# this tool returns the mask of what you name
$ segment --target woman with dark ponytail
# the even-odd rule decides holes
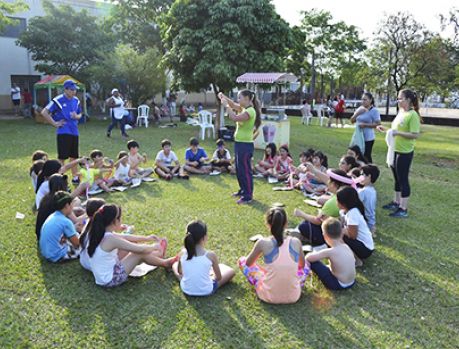
[[[240,258],[238,262],[241,270],[248,280],[255,288],[258,297],[265,302],[275,304],[285,304],[297,302],[301,295],[301,289],[310,270],[305,265],[305,261],[301,243],[297,238],[291,237],[284,237],[284,232],[287,225],[287,215],[284,209],[279,207],[272,207],[266,214],[265,220],[272,236],[259,239],[248,256]],[[259,266],[256,262],[262,255],[264,259],[264,266]]]
[[[121,222],[121,207],[111,204],[106,204],[99,208],[93,217],[88,233],[88,239],[87,251],[89,258],[89,266],[95,278],[96,284],[105,287],[115,287],[127,281],[127,277],[137,265],[144,263],[155,266],[170,268],[177,258],[165,258],[167,245],[166,239],[161,239],[154,235],[146,236],[126,235],[116,233],[123,230],[123,226]],[[153,241],[158,243],[152,245],[142,244]]]
[[[236,122],[235,143],[235,158],[236,172],[240,190],[232,195],[241,198],[236,202],[239,204],[246,204],[251,202],[253,197],[253,187],[252,166],[251,162],[254,150],[254,138],[261,124],[261,112],[260,105],[254,92],[247,90],[243,90],[238,93],[238,103],[233,102],[230,98],[221,93],[218,95],[222,104],[226,109],[230,119]]]
[[[352,123],[356,123],[356,127],[359,127],[363,132],[365,149],[364,152],[365,162],[373,163],[372,155],[372,151],[375,139],[375,134],[374,129],[378,127],[381,123],[380,114],[378,110],[375,106],[375,101],[373,95],[369,92],[365,92],[362,97],[362,105],[357,109],[353,115],[350,120]]]
[[[409,172],[414,155],[414,151],[416,140],[420,135],[420,125],[422,122],[422,118],[419,113],[419,101],[416,92],[408,89],[400,91],[398,98],[399,113],[393,120],[390,131],[381,126],[377,129],[389,133],[386,138],[393,138],[394,145],[393,150],[389,149],[393,154],[393,160],[390,166],[392,170],[395,184],[394,188],[395,190],[393,201],[382,207],[385,209],[394,211],[388,216],[404,218],[408,217],[408,202],[411,192],[409,180]]]
[[[184,241],[185,249],[183,249],[177,257],[178,261],[174,263],[173,268],[174,273],[180,281],[180,286],[185,295],[192,296],[208,296],[214,293],[221,287],[227,283],[234,277],[235,273],[231,267],[223,264],[219,264],[218,258],[214,252],[204,249],[208,239],[206,223],[197,220],[189,223],[186,229],[186,235]]]

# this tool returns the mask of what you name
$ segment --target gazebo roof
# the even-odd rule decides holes
[[[38,89],[39,88],[46,88],[50,86],[52,87],[61,86],[63,85],[66,80],[72,80],[80,87],[84,87],[84,84],[83,84],[69,75],[49,75],[47,76],[46,76],[42,79],[34,84],[34,87]]]
[[[259,73],[249,72],[237,77],[236,82],[239,83],[259,83],[263,84],[284,83],[295,82],[299,79],[296,76],[290,73],[273,72]]]

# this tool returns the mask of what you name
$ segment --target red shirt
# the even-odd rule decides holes
[[[24,104],[31,104],[32,102],[32,96],[30,92],[24,92],[22,93]]]
[[[336,112],[344,112],[344,105],[345,103],[343,99],[340,99],[338,102],[337,106],[335,108]]]

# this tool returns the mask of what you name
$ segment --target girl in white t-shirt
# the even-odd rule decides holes
[[[185,248],[178,254],[178,260],[173,266],[174,273],[180,281],[180,286],[183,292],[189,296],[208,296],[216,292],[218,288],[229,282],[234,277],[235,273],[233,269],[223,264],[218,264],[218,258],[214,252],[204,249],[208,239],[207,230],[207,225],[203,222],[198,220],[188,223],[186,230],[186,236],[184,242]]]
[[[96,284],[105,287],[115,287],[127,281],[127,277],[137,265],[144,263],[155,266],[170,268],[177,258],[165,258],[167,243],[167,239],[161,239],[154,235],[146,236],[126,235],[116,233],[123,230],[123,226],[121,223],[121,216],[122,212],[121,207],[113,204],[106,204],[99,208],[93,217],[88,233],[88,240],[87,251],[89,258],[89,266],[95,278]],[[144,244],[149,242],[158,242],[152,245]]]
[[[363,260],[371,256],[374,250],[374,244],[372,234],[366,222],[364,206],[360,199],[356,190],[351,187],[343,187],[336,193],[338,206],[344,214],[344,226],[343,231],[344,235],[343,240],[351,249],[354,253],[356,260],[356,265],[360,267],[363,263]]]
[[[114,165],[115,169],[114,180],[115,181],[112,185],[116,186],[117,185],[129,185],[134,174],[132,170],[131,172],[128,156],[129,157],[128,153],[125,151],[120,151],[118,154],[116,163]]]

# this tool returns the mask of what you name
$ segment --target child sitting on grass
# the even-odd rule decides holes
[[[259,161],[255,168],[256,172],[266,177],[270,176],[269,175],[269,171],[273,169],[274,165],[275,160],[276,162],[277,156],[277,148],[275,144],[274,143],[270,143],[266,145],[263,159]]]
[[[272,177],[276,178],[280,181],[284,181],[289,178],[290,172],[290,168],[293,163],[293,161],[289,152],[289,149],[287,145],[282,145],[279,149],[279,156],[275,159],[274,165],[272,169],[268,170],[268,172]]]
[[[208,240],[207,227],[204,222],[197,220],[189,223],[186,228],[186,236],[184,240],[185,248],[178,254],[178,261],[174,263],[173,268],[174,273],[180,281],[180,286],[183,293],[189,296],[208,296],[214,294],[217,290],[227,283],[234,277],[235,273],[233,269],[223,264],[219,264],[218,258],[214,252],[204,249]]]
[[[136,266],[142,263],[146,263],[150,265],[170,268],[175,260],[175,258],[165,258],[167,243],[166,239],[160,239],[154,235],[146,236],[121,235],[116,233],[123,230],[123,226],[121,223],[121,216],[122,212],[121,207],[111,204],[106,204],[98,209],[94,216],[88,231],[88,243],[87,250],[89,258],[89,266],[95,278],[96,284],[105,287],[115,287],[127,281],[128,276]],[[151,241],[160,242],[153,245],[140,244],[146,242],[153,242]]]
[[[341,158],[339,164],[339,169],[345,172],[348,176],[352,176],[352,170],[360,167],[355,158],[351,156],[346,155]]]
[[[29,171],[29,172],[34,190],[35,193],[37,189],[37,179],[38,175],[42,169],[44,164],[46,160],[47,161],[49,157],[47,153],[41,150],[36,150],[32,155],[32,166]]]
[[[323,180],[322,176],[318,176],[314,173],[319,172],[324,174],[327,170],[328,165],[328,161],[327,156],[320,151],[315,151],[312,157],[312,166],[318,171],[312,172],[307,170],[307,164],[305,173],[300,175],[300,189],[308,193],[322,194],[327,190],[326,184]]]
[[[213,170],[221,173],[224,172],[231,173],[235,174],[235,170],[231,164],[231,155],[229,151],[225,146],[225,143],[223,139],[218,139],[216,142],[217,149],[214,151],[213,156],[211,162],[212,168]]]
[[[329,247],[321,251],[309,253],[306,257],[307,262],[309,262],[311,270],[315,273],[327,289],[334,290],[342,290],[350,288],[355,284],[355,277],[356,275],[354,254],[347,244],[343,243],[343,233],[341,227],[341,223],[338,219],[328,218],[322,223],[322,227],[324,239]],[[322,259],[328,259],[331,265],[328,267],[321,262]]]
[[[99,188],[106,192],[111,192],[110,185],[114,182],[106,182],[102,175],[104,173],[112,172],[112,168],[96,168],[90,167],[89,159],[85,158],[80,163],[80,183],[86,185],[87,192],[91,192],[99,190]]]
[[[141,178],[150,176],[153,172],[153,168],[148,168],[144,169],[139,166],[142,163],[147,163],[147,154],[140,155],[138,152],[140,147],[139,143],[134,140],[127,141],[127,146],[129,153],[129,158],[128,156],[130,168],[133,172],[136,177],[141,177]]]
[[[117,160],[114,165],[115,169],[114,178],[113,176],[114,182],[111,184],[114,186],[126,186],[131,184],[131,179],[134,174],[132,170],[131,172],[129,161],[129,154],[125,151],[120,151],[117,156]]]
[[[82,232],[79,238],[79,242],[81,247],[80,256],[80,263],[83,268],[90,271],[91,270],[89,256],[87,251],[87,247],[89,242],[88,236],[89,238],[88,231],[91,226],[94,215],[100,207],[102,207],[106,203],[104,199],[98,198],[92,198],[87,200],[86,207],[86,212],[87,220]]]
[[[69,193],[63,191],[59,191],[54,194],[54,206],[56,211],[49,216],[45,221],[41,229],[39,240],[39,245],[42,256],[52,263],[78,258],[79,252],[79,245],[78,234],[73,223],[68,217],[73,212],[72,198]]]
[[[162,150],[158,152],[155,161],[155,171],[158,176],[166,180],[172,180],[174,176],[184,177],[183,171],[180,165],[178,158],[175,153],[171,148],[171,141],[165,138],[161,143]]]
[[[265,217],[266,223],[270,230],[272,236],[258,240],[250,253],[247,257],[241,257],[238,262],[240,269],[247,278],[249,282],[254,286],[258,297],[265,302],[275,304],[283,304],[294,303],[298,301],[301,295],[301,290],[309,270],[305,265],[305,261],[301,243],[297,238],[289,237],[284,237],[284,231],[287,225],[287,215],[284,208],[274,207],[269,209]],[[256,262],[259,257],[264,256],[264,266],[259,266]]]
[[[354,253],[356,261],[356,266],[363,266],[363,260],[371,256],[374,250],[374,244],[372,235],[365,219],[365,212],[363,204],[359,198],[357,191],[351,187],[345,187],[338,190],[336,195],[338,207],[344,212],[344,217],[343,240],[351,249]]]
[[[290,176],[291,178],[290,180],[293,185],[296,189],[300,189],[300,181],[306,178],[307,167],[307,163],[312,162],[312,158],[314,153],[314,150],[310,148],[306,151],[304,151],[300,154],[299,158],[300,164],[296,167],[293,168],[294,172],[292,172]]]
[[[184,167],[185,171],[191,174],[209,174],[211,171],[211,166],[204,163],[209,160],[207,154],[203,148],[199,147],[199,143],[198,139],[193,137],[189,141],[190,147],[186,150],[185,157],[186,163]]]
[[[367,162],[359,146],[355,145],[348,147],[348,149],[346,155],[349,156],[353,157],[356,161],[359,167],[363,166],[368,163]]]
[[[361,174],[364,178],[359,183],[364,187],[359,189],[358,190],[359,197],[363,204],[365,209],[365,217],[369,228],[374,238],[376,235],[376,216],[377,194],[374,184],[377,180],[379,178],[380,172],[377,166],[369,164],[362,167]]]

